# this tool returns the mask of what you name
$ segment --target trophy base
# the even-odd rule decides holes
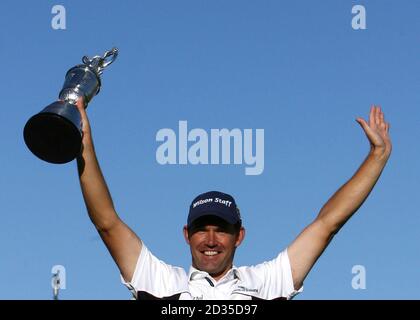
[[[61,108],[72,110],[71,113],[75,114],[74,111],[79,115],[76,106],[60,101],[54,103],[41,112],[33,116],[26,124],[24,130],[24,140],[31,152],[39,158],[50,163],[61,164],[69,162],[76,158],[81,153],[82,140],[82,136],[81,132],[75,124],[67,117],[60,114],[47,111],[53,111],[58,106]]]

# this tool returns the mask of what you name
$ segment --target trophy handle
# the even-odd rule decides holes
[[[110,50],[106,51],[102,57],[100,56],[94,56],[94,57],[90,59],[89,57],[85,56],[82,58],[82,62],[90,68],[94,70],[98,75],[101,75],[104,69],[109,66],[112,62],[114,62],[118,55],[118,49],[115,47]]]
[[[106,51],[103,57],[103,59],[102,68],[106,68],[109,65],[114,62],[118,55],[118,49],[114,47],[114,48],[108,51]]]

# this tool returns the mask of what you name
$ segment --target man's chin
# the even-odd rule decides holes
[[[220,268],[220,266],[213,266],[206,264],[206,265],[199,269],[200,270],[208,273],[211,277],[216,278],[223,274],[226,270]]]
[[[207,264],[203,265],[200,265],[198,269],[202,271],[206,272],[211,276],[219,274],[223,271],[220,270],[220,267],[214,266]]]

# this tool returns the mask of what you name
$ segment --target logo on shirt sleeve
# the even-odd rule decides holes
[[[259,289],[257,288],[249,288],[242,286],[237,286],[237,288],[233,291],[236,292],[249,292],[258,293],[259,291]]]

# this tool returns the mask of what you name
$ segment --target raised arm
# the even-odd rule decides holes
[[[113,258],[119,268],[122,275],[126,281],[131,281],[135,267],[141,248],[141,241],[136,235],[118,216],[114,208],[113,202],[100,168],[96,155],[92,138],[89,121],[84,106],[83,101],[80,99],[77,104],[78,109],[81,114],[83,123],[83,150],[81,156],[78,157],[77,162],[80,183],[84,199],[89,216]]]
[[[383,113],[379,107],[372,106],[368,123],[362,118],[355,119],[362,127],[370,143],[370,152],[362,164],[352,178],[347,182],[327,201],[314,221],[302,231],[300,235],[296,238],[288,248],[288,253],[292,270],[294,285],[296,289],[301,287],[305,278],[319,257],[325,249],[333,237],[345,223],[358,209],[363,203],[373,188],[386,164],[391,152],[392,147],[389,135],[389,123],[385,122]]]

